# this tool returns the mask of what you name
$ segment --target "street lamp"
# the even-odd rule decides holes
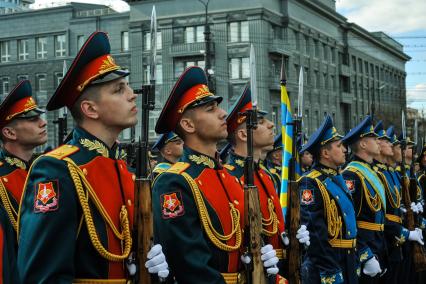
[[[208,82],[208,84],[210,91],[214,93],[214,88],[212,80],[212,76],[214,73],[212,69],[211,68],[211,36],[210,27],[208,23],[208,5],[210,0],[197,0],[204,5],[205,9],[205,23],[204,27],[205,45],[205,71],[207,76]]]

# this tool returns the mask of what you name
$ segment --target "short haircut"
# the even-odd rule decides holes
[[[83,121],[84,117],[84,116],[81,110],[81,105],[82,101],[86,100],[97,101],[99,100],[101,94],[100,90],[99,85],[91,85],[86,89],[85,89],[81,95],[78,98],[70,110],[72,116],[78,125]]]
[[[8,127],[15,127],[17,123],[18,120],[16,119],[12,119],[12,120],[0,129],[0,143],[1,141],[3,145],[5,141],[6,143],[6,139],[3,135],[3,128]]]

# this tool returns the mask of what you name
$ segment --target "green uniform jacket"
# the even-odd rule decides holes
[[[241,223],[243,219],[243,191],[237,179],[233,177],[214,159],[185,147],[180,161],[158,176],[154,183],[152,196],[154,220],[154,234],[157,242],[161,244],[172,274],[179,283],[190,284],[205,284],[226,283],[221,273],[237,273],[240,268],[240,247],[238,239],[241,234]],[[229,241],[219,241],[216,234],[230,235]],[[232,230],[232,212],[233,210],[235,234],[231,234]],[[229,246],[229,252],[217,246]],[[213,229],[217,231],[217,234],[213,233]]]
[[[78,279],[125,279],[124,261],[107,261],[94,247],[89,236],[87,223],[83,217],[82,207],[77,194],[77,189],[64,159],[69,158],[77,164],[94,191],[99,201],[95,207],[95,199],[90,197],[88,202],[94,224],[94,228],[103,247],[109,251],[120,255],[122,251],[121,242],[112,232],[111,227],[105,220],[106,215],[118,231],[123,232],[119,223],[119,213],[124,202],[128,211],[130,222],[133,218],[132,208],[134,190],[132,176],[127,170],[124,161],[116,159],[118,151],[110,149],[102,142],[81,128],[76,128],[69,145],[65,145],[37,159],[30,170],[22,201],[18,226],[19,247],[17,264],[21,281],[25,283],[71,283]],[[106,214],[100,214],[99,206],[106,210]],[[87,186],[83,189],[87,193]]]

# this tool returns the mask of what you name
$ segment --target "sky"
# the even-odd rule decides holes
[[[336,0],[337,11],[348,19],[349,22],[354,22],[369,31],[382,31],[404,45],[404,52],[412,58],[406,65],[407,79],[406,77],[407,93],[407,100],[408,106],[420,109],[424,109],[426,115],[426,8],[426,1],[411,0]]]
[[[382,31],[404,45],[404,51],[412,58],[406,65],[407,79],[406,78],[407,90],[407,100],[408,106],[426,110],[426,4],[426,0],[336,0],[337,11],[341,14],[348,18],[348,21],[356,23],[369,31]],[[72,0],[75,2],[94,3],[108,5],[112,8],[120,12],[129,10],[129,5],[123,1],[119,0]],[[71,2],[71,0],[35,0],[32,8],[43,8],[49,5],[67,2]]]

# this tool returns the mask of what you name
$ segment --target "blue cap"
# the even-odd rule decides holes
[[[367,137],[375,137],[379,136],[375,133],[371,117],[370,115],[367,115],[362,122],[348,132],[342,139],[345,144],[348,145],[352,144],[362,138]]]
[[[374,129],[375,133],[377,134],[379,139],[388,139],[390,141],[391,139],[387,134],[383,126],[383,122],[380,120],[376,125]]]
[[[411,140],[410,137],[406,137],[406,140],[405,141],[407,146],[410,146],[415,145],[414,141]],[[398,138],[399,141],[401,142],[403,140],[403,136],[401,133]]]
[[[168,143],[175,140],[180,139],[178,135],[173,132],[168,132],[164,134],[161,134],[157,140],[152,147],[152,150],[159,150],[159,151]]]
[[[343,136],[339,134],[333,124],[333,121],[330,115],[327,114],[323,122],[318,128],[311,136],[307,142],[301,147],[300,153],[307,151],[311,153],[315,153],[320,147],[325,145],[330,142],[337,141],[335,140],[340,140]]]
[[[219,158],[220,156],[221,161],[225,161],[228,155],[230,150],[231,150],[232,145],[231,143],[227,143],[220,151],[219,154]]]
[[[399,144],[400,142],[397,138],[396,134],[395,133],[394,127],[392,124],[386,131],[386,135],[390,138],[390,142],[394,145]]]
[[[273,148],[274,147],[273,151],[276,150],[282,149],[283,148],[282,139],[282,133],[281,133],[276,136],[275,136],[274,140],[274,144]]]

